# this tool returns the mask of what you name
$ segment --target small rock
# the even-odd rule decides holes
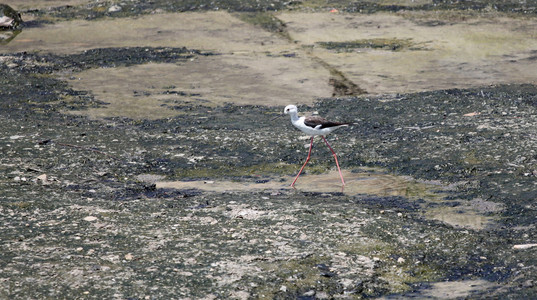
[[[472,112],[470,113],[464,114],[463,116],[469,117],[476,116],[482,114],[479,112]]]
[[[397,262],[401,264],[405,262],[406,261],[403,257],[399,257],[397,260]]]
[[[533,243],[535,244],[524,244],[514,245],[513,248],[514,249],[518,250],[527,249],[534,247],[537,247],[537,244]]]
[[[27,180],[28,179],[24,177],[20,177],[19,181],[21,181],[26,182]]]
[[[41,183],[45,185],[50,183],[47,178],[47,174],[41,174],[43,175],[39,175],[36,179],[41,182]]]
[[[122,7],[118,5],[112,5],[108,10],[108,12],[112,13],[121,11],[122,9]]]
[[[287,287],[282,285],[279,290],[283,292],[287,292]]]
[[[88,216],[83,219],[85,221],[92,222],[97,220],[98,218],[94,216]]]
[[[125,255],[125,260],[128,260],[129,261],[133,259],[133,255],[130,253],[129,253]]]
[[[315,290],[311,290],[309,291],[304,293],[302,296],[307,297],[311,297],[315,295],[316,294]]]
[[[532,280],[527,280],[523,283],[523,287],[528,288],[530,288],[534,286],[534,281]]]

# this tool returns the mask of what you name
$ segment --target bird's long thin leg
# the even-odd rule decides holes
[[[314,137],[311,137],[310,147],[309,149],[308,156],[305,162],[301,168],[298,174],[295,178],[291,185],[291,187],[294,187],[294,185],[304,168],[310,159],[313,143],[313,141]]]
[[[324,136],[321,136],[326,144],[328,146],[332,153],[335,159],[335,160],[339,173],[343,186],[345,185],[345,184],[340,168],[338,161],[337,156],[335,152],[332,148],[327,141]]]

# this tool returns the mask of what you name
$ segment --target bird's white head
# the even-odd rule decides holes
[[[298,111],[296,106],[294,105],[287,105],[284,109],[284,113],[287,114],[296,114]]]

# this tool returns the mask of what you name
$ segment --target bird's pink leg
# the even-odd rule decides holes
[[[326,144],[328,146],[332,153],[335,159],[336,164],[340,175],[343,186],[345,185],[345,184],[340,168],[335,151],[332,148],[327,141],[324,136],[321,136]]]
[[[313,143],[313,141],[314,137],[311,137],[310,147],[309,149],[308,156],[305,162],[301,168],[298,174],[295,178],[291,185],[291,187],[294,187],[294,185],[304,168],[310,159]]]

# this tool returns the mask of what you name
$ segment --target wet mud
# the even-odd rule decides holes
[[[503,2],[447,3],[431,1],[396,1],[337,3],[330,7],[314,2],[215,2],[133,1],[113,8],[109,2],[52,1],[49,9],[34,1],[24,1],[23,19],[31,24],[0,50],[0,220],[3,224],[0,265],[0,298],[138,298],[275,299],[386,298],[530,298],[536,295],[534,229],[537,167],[536,138],[537,89],[529,72],[535,57],[532,41],[524,42],[533,23],[531,7]],[[455,42],[437,53],[439,41],[419,40],[419,34],[410,38],[385,36],[321,39],[342,26],[384,20],[388,29],[404,23],[403,29],[424,33],[427,27],[451,33],[454,27],[489,30],[485,39],[469,44],[485,47],[497,38],[494,25],[481,19],[493,10],[515,35],[500,33],[511,47],[498,46],[482,57],[482,49],[458,52],[472,55],[457,57],[463,68],[441,67],[434,77],[404,89],[403,75],[368,85],[365,77],[354,74],[360,54],[404,57],[444,53],[468,43]],[[291,100],[301,112],[353,123],[327,137],[337,153],[348,186],[342,190],[330,151],[315,139],[312,158],[293,190],[289,185],[307,155],[308,138],[294,129],[287,119],[274,119]],[[46,31],[60,33],[70,27],[78,34],[92,26],[126,32],[124,40],[103,31],[104,44],[79,43],[76,33],[69,37],[53,36],[41,44],[37,38]],[[444,85],[445,80],[469,68],[483,68],[508,59],[512,67],[484,78],[478,76]],[[335,75],[350,87],[365,88],[366,95],[333,98]],[[136,39],[136,20],[140,29],[153,20],[156,33]],[[307,32],[309,25],[333,18],[324,31]],[[429,9],[434,4],[440,13],[433,25]],[[473,66],[465,66],[474,55],[485,58]],[[191,23],[182,33],[176,29],[179,24]],[[378,70],[385,70],[386,62],[377,61]],[[206,12],[217,7],[230,12]],[[468,12],[443,11],[454,7]],[[348,16],[328,11],[345,10]],[[400,83],[389,91],[390,82]]]

